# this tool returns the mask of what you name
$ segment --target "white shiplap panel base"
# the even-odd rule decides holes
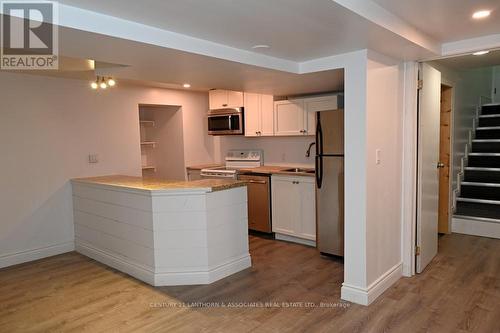
[[[243,187],[216,192],[171,195],[154,195],[148,198],[126,190],[102,188],[94,184],[90,187],[80,183],[74,189],[75,240],[76,250],[81,253],[154,286],[208,284],[252,266],[249,253],[248,236],[247,189]]]

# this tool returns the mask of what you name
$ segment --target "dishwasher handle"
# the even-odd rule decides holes
[[[243,180],[249,183],[256,184],[265,184],[263,185],[267,184],[267,181],[251,180]]]

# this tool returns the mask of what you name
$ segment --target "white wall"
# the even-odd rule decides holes
[[[492,88],[492,97],[494,102],[496,103],[500,103],[500,66],[495,66],[494,70]]]
[[[344,280],[341,293],[343,299],[362,304],[369,304],[401,277],[402,273],[401,253],[402,167],[402,141],[403,79],[404,75],[403,64],[370,51],[365,50],[338,57],[327,58],[308,63],[307,67],[319,70],[334,63],[345,69],[345,243]],[[381,164],[375,164],[375,149],[381,149]]]
[[[184,155],[186,164],[212,163],[215,150],[213,138],[207,135],[204,116],[208,107],[207,94],[172,90],[144,88],[120,85],[106,91],[91,91],[87,82],[83,81],[7,73],[1,72],[0,77],[0,153],[2,160],[0,167],[0,267],[72,249],[73,230],[71,190],[68,182],[69,178],[122,173],[120,174],[141,175],[141,157],[139,141],[138,103],[182,105],[184,132],[186,139]],[[87,158],[89,153],[98,153],[100,160],[99,164],[89,164]]]
[[[377,280],[390,274],[395,278],[399,278],[402,273],[401,242],[402,182],[402,160],[403,92],[403,63],[384,57],[373,52],[369,52],[368,57],[367,84],[367,135],[366,139],[367,189],[367,214],[366,219],[367,245],[367,286],[374,284]],[[380,164],[376,164],[376,150],[380,150]]]
[[[367,156],[367,129],[369,125],[367,121],[367,113],[370,109],[368,102],[368,50],[361,50],[354,52],[305,62],[301,64],[301,71],[319,71],[334,68],[344,68],[345,82],[344,104],[345,114],[344,124],[345,128],[345,188],[344,195],[345,199],[344,208],[345,230],[344,280],[341,292],[342,299],[366,305],[374,299],[369,299],[368,280],[367,246],[372,235],[368,234],[367,225],[367,220],[371,213],[368,209],[367,202],[368,189],[367,184],[368,170],[369,166]],[[395,281],[391,280],[376,290],[383,290]],[[390,93],[386,98],[390,100],[394,98],[399,98],[398,94]],[[383,204],[390,209],[398,208],[388,203]],[[396,239],[400,239],[400,235],[395,235]],[[377,223],[373,220],[369,223]]]

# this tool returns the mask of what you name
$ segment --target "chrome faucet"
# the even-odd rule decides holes
[[[307,150],[305,155],[306,157],[310,157],[311,153],[312,146],[313,146],[317,143],[314,142],[310,143],[310,144]]]

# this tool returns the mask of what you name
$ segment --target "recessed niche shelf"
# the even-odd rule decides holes
[[[144,141],[146,142],[141,142],[141,146],[152,146],[153,148],[157,146],[156,145],[157,143],[153,141]]]
[[[156,167],[154,166],[142,166],[142,170],[145,171],[151,171],[156,172]]]
[[[155,121],[144,120],[140,120],[140,124],[145,126],[149,126],[154,127],[155,125]]]

